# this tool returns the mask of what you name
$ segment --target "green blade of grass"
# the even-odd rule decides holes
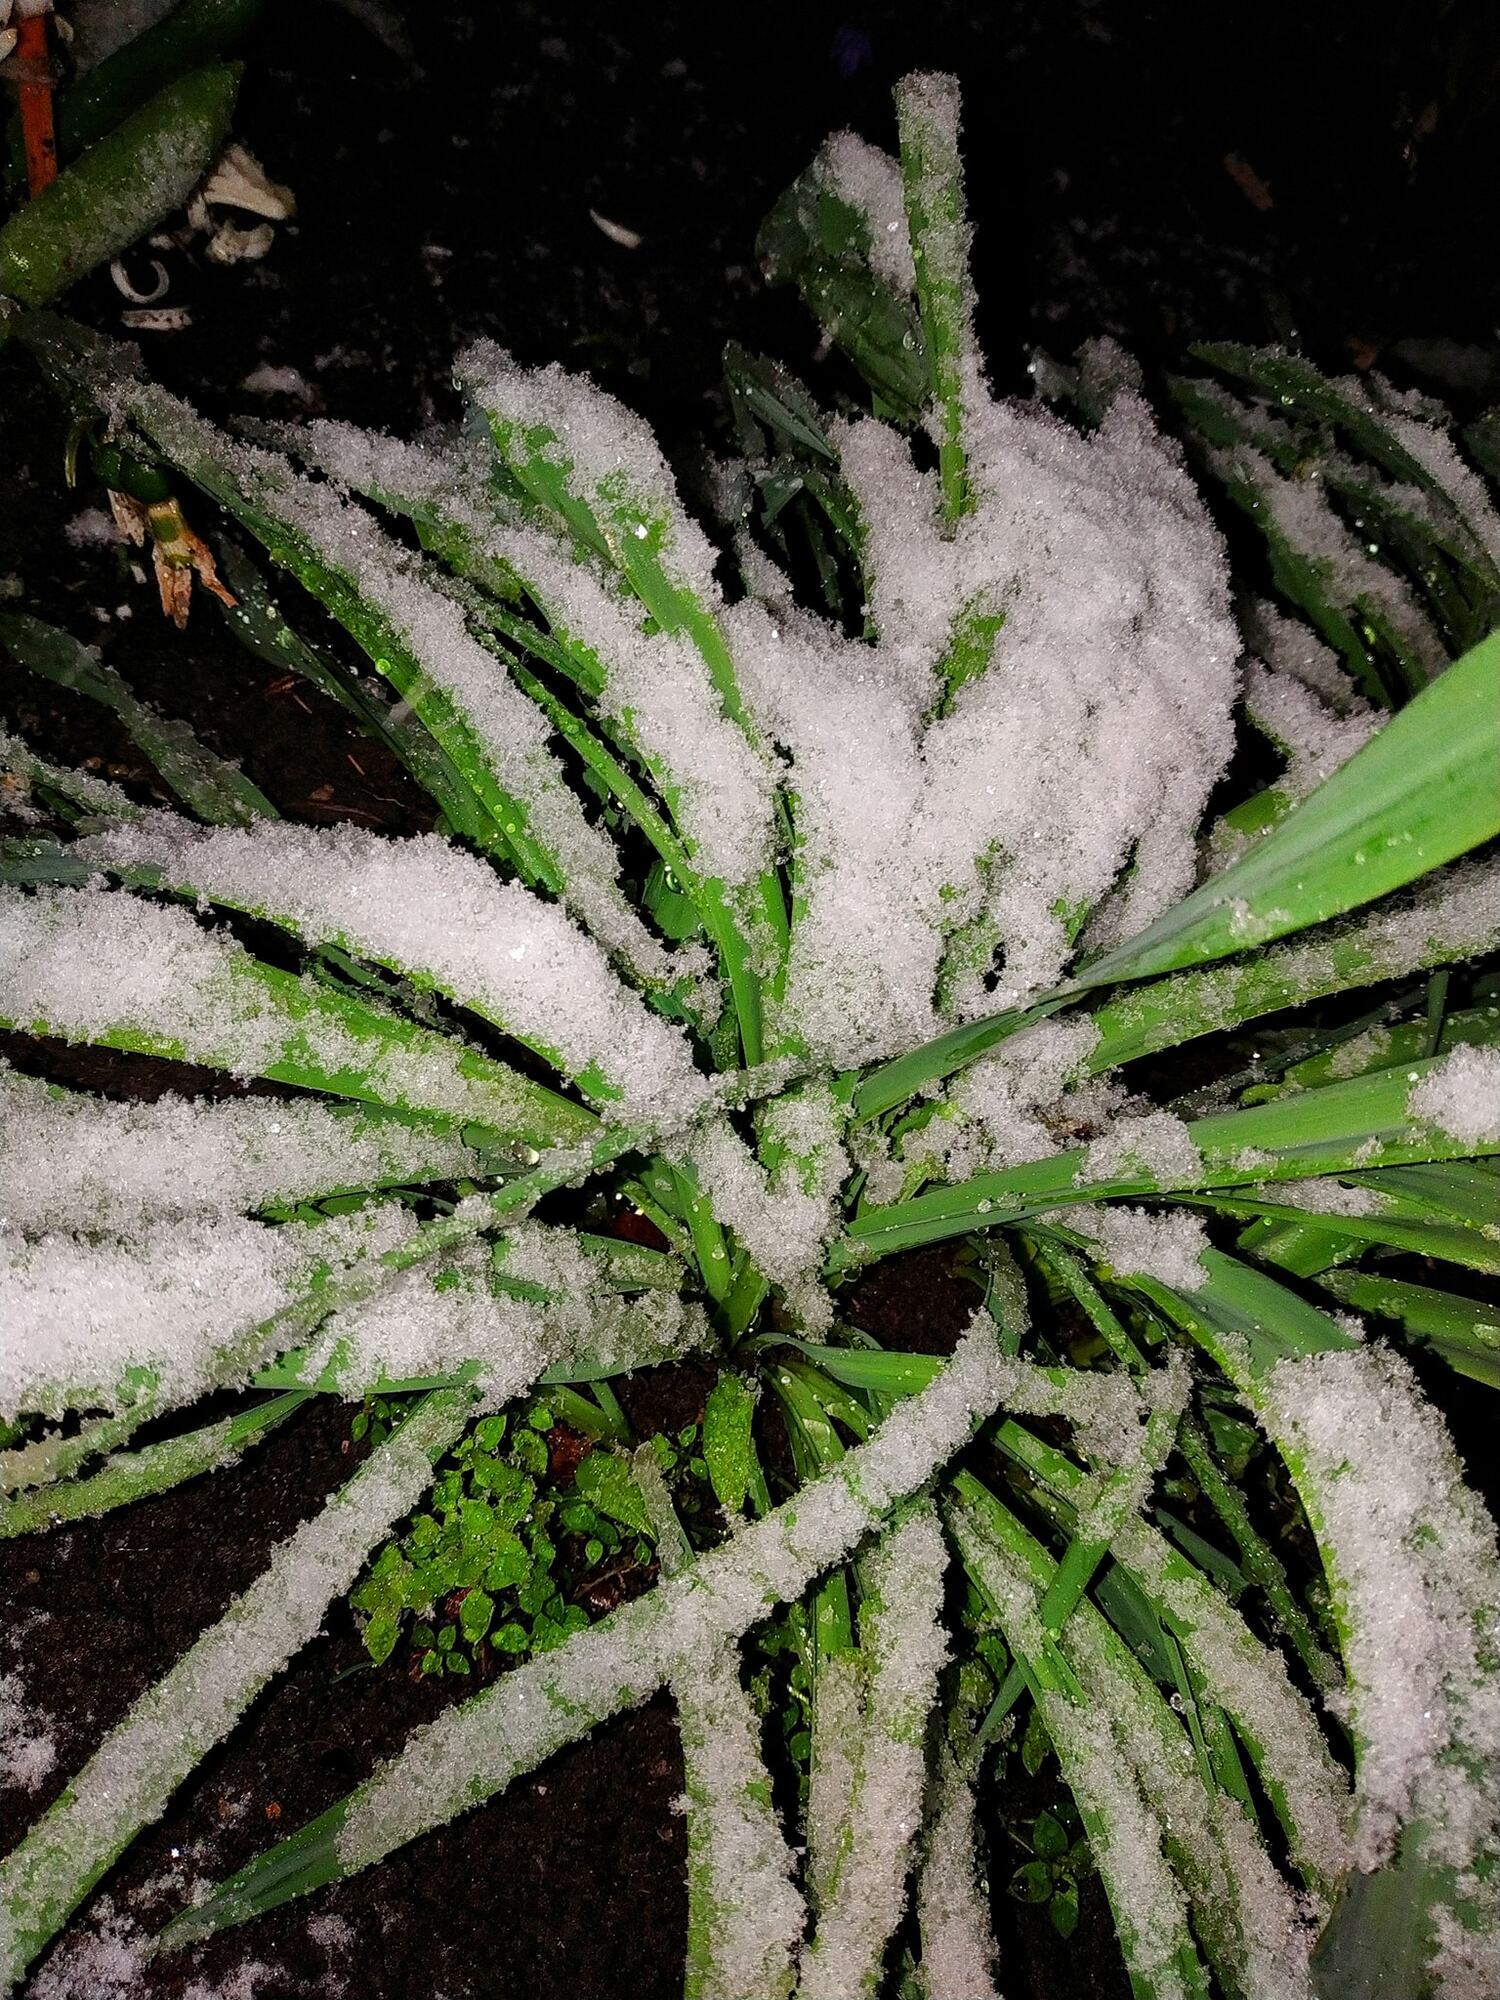
[[[184,1025],[177,1034],[126,1016],[110,1021],[39,1017],[8,1002],[4,967],[0,964],[0,1026],[35,1035],[123,1050],[274,1080],[421,1115],[452,1116],[458,1102],[503,1143],[545,1147],[586,1141],[600,1129],[593,1113],[481,1052],[368,1002],[270,965],[224,939],[212,977],[182,999]]]
[[[0,643],[24,668],[59,686],[68,687],[113,711],[174,793],[199,817],[213,824],[246,824],[258,817],[277,818],[276,809],[238,767],[206,747],[185,722],[165,717],[137,698],[117,672],[65,632],[20,612],[0,612]]]
[[[1198,1171],[1160,1178],[1145,1174],[1099,1182],[1087,1179],[1085,1149],[1077,1148],[1027,1165],[987,1174],[857,1215],[831,1249],[827,1270],[834,1276],[871,1259],[1076,1202],[1164,1192],[1182,1194],[1415,1163],[1457,1161],[1471,1154],[1500,1152],[1500,1142],[1460,1140],[1412,1118],[1407,1108],[1409,1094],[1435,1067],[1433,1059],[1397,1070],[1383,1070],[1242,1110],[1218,1113],[1192,1121],[1186,1129],[1202,1158]]]
[[[1309,936],[1288,939],[1230,963],[1177,972],[1155,982],[1109,995],[1092,1012],[1100,1036],[1087,1061],[1094,1074],[1146,1055],[1312,1000],[1463,960],[1500,946],[1500,867],[1477,860],[1423,885],[1423,894],[1343,919]]]
[[[1144,932],[1091,964],[1075,983],[1074,991],[1147,976],[1230,955],[1328,919],[1384,895],[1500,834],[1500,633],[1485,640],[1421,693],[1237,863],[1193,893]]]
[[[1500,1312],[1494,1305],[1436,1288],[1387,1277],[1379,1273],[1353,1270],[1330,1272],[1319,1279],[1320,1287],[1357,1310],[1397,1323],[1408,1337],[1431,1349],[1458,1373],[1493,1388],[1500,1388]]]
[[[140,1830],[161,1813],[175,1790],[321,1623],[328,1601],[352,1585],[367,1554],[419,1497],[432,1475],[433,1464],[459,1437],[473,1409],[473,1392],[453,1389],[429,1396],[374,1453],[326,1508],[281,1545],[268,1569],[141,1699],[18,1846],[0,1862],[0,1910],[7,1920],[0,1958],[0,1987],[9,1988]]]
[[[97,1516],[134,1501],[166,1492],[194,1478],[228,1464],[250,1444],[286,1420],[307,1400],[307,1391],[294,1390],[273,1397],[236,1416],[110,1459],[87,1477],[56,1482],[0,1502],[0,1539]]]

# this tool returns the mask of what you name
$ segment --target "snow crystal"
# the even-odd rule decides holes
[[[1476,1148],[1500,1144],[1500,1049],[1461,1045],[1435,1063],[1408,1094],[1407,1107],[1409,1115],[1433,1125],[1444,1135]]]
[[[1241,621],[1250,649],[1279,677],[1299,682],[1337,714],[1346,716],[1369,712],[1369,706],[1332,648],[1325,644],[1305,620],[1287,615],[1267,600],[1258,599],[1241,608]]]
[[[118,1409],[132,1394],[132,1376],[146,1370],[154,1402],[185,1403],[229,1374],[239,1376],[256,1357],[237,1354],[237,1344],[288,1305],[319,1266],[384,1252],[415,1226],[408,1210],[388,1203],[319,1224],[271,1226],[225,1215],[148,1224],[127,1241],[92,1240],[56,1233],[30,1242],[9,1231],[0,1235],[0,1320],[8,1335],[0,1351],[0,1415],[29,1411],[53,1415],[81,1403]]]
[[[1197,1571],[1183,1565],[1161,1532],[1137,1514],[1126,1521],[1114,1544],[1117,1557],[1145,1589],[1151,1600],[1164,1606],[1189,1655],[1254,1750],[1263,1773],[1284,1797],[1295,1859],[1311,1883],[1328,1895],[1348,1864],[1349,1787],[1343,1773],[1332,1760],[1311,1705],[1289,1679],[1280,1655],[1265,1648],[1236,1610]]]
[[[904,297],[915,290],[915,275],[899,161],[855,134],[846,130],[828,138],[814,162],[814,171],[840,200],[862,217],[868,227],[870,241],[869,259],[872,272]]]
[[[344,1094],[373,1097],[386,1104],[448,1114],[525,1135],[536,1118],[524,1086],[458,1043],[434,1035],[416,1046],[399,1033],[382,1034],[383,1018],[372,1008],[361,1025],[350,1025],[310,976],[292,984],[288,1000],[256,977],[258,965],[226,932],[205,930],[188,912],[103,888],[21,891],[0,886],[0,1019],[24,1029],[77,1041],[113,1040],[249,1077],[289,1066],[301,1079]]]
[[[977,1126],[981,1143],[972,1159],[949,1163],[949,1179],[962,1179],[985,1170],[997,1170],[1044,1157],[1058,1149],[1052,1125],[1064,1087],[1082,1071],[1099,1033],[1088,1015],[1050,1016],[1010,1038],[958,1076],[950,1087],[949,1100],[954,1110]]]
[[[1284,477],[1261,452],[1244,445],[1208,452],[1209,463],[1227,480],[1250,478],[1261,495],[1270,523],[1298,552],[1310,560],[1339,604],[1347,609],[1365,608],[1386,622],[1431,676],[1447,665],[1446,649],[1427,617],[1418,608],[1403,578],[1367,554],[1330,506],[1320,478]]]
[[[616,978],[599,947],[558,908],[515,883],[502,883],[482,861],[432,834],[394,840],[346,826],[319,830],[263,821],[249,828],[201,828],[165,811],[78,842],[78,852],[106,866],[158,868],[169,885],[272,917],[312,944],[338,943],[435,983],[463,1004],[546,1053],[573,1077],[592,1075],[635,1116],[680,1117],[702,1099],[704,1084],[682,1033],[653,1014]]]
[[[1381,723],[1372,710],[1341,715],[1328,707],[1298,679],[1252,660],[1245,671],[1245,708],[1260,730],[1276,743],[1290,761],[1277,786],[1293,801],[1307,796],[1369,741]]]
[[[779,1163],[769,1170],[725,1120],[702,1123],[669,1144],[666,1157],[691,1171],[716,1220],[731,1231],[762,1274],[788,1294],[789,1302],[820,1331],[831,1309],[816,1280],[838,1222],[837,1195],[848,1173],[848,1159],[841,1142],[841,1120],[830,1090],[814,1083],[764,1105],[759,1118],[762,1152]]]
[[[1090,1143],[1077,1177],[1079,1185],[1148,1179],[1160,1187],[1197,1182],[1203,1173],[1203,1159],[1185,1123],[1166,1111],[1154,1111],[1118,1118],[1101,1137]]]
[[[771,2000],[790,1991],[793,1982],[792,1955],[806,1919],[802,1899],[791,1880],[794,1864],[770,1801],[770,1780],[759,1745],[760,1720],[741,1683],[738,1649],[726,1644],[695,1664],[674,1685],[678,1707],[688,1807],[688,1864],[694,1922],[690,1927],[685,1987],[689,2000]]]
[[[50,1773],[56,1761],[56,1747],[50,1732],[51,1716],[27,1701],[20,1677],[13,1672],[0,1672],[0,1788],[15,1787],[25,1791],[36,1791]]]
[[[1179,1969],[1179,1951],[1187,1939],[1187,1912],[1182,1890],[1162,1852],[1163,1829],[1157,1813],[1142,1794],[1137,1768],[1118,1742],[1107,1710],[1044,1690],[1038,1702],[1065,1779],[1084,1816],[1097,1867],[1105,1885],[1129,1966],[1160,2000],[1188,2000]],[[1037,1589],[1007,1550],[975,1533],[963,1510],[957,1508],[950,1519],[967,1563],[995,1605],[1012,1651],[1036,1656],[1047,1644],[1037,1614]]]
[[[1207,1282],[1207,1273],[1201,1262],[1201,1253],[1209,1247],[1206,1231],[1199,1218],[1180,1210],[1160,1213],[1118,1203],[1058,1210],[1055,1219],[1089,1239],[1103,1257],[1122,1275],[1144,1275],[1181,1291],[1197,1291]]]
[[[220,1104],[165,1098],[156,1103],[116,1103],[57,1089],[19,1075],[0,1062],[0,1225],[20,1230],[83,1230],[124,1235],[144,1220],[240,1212],[352,1190],[465,1176],[477,1170],[476,1156],[459,1138],[356,1110],[258,1098]]]
[[[1272,1200],[1317,1214],[1352,1217],[1364,1217],[1381,1213],[1386,1206],[1385,1198],[1378,1190],[1329,1178],[1301,1178],[1275,1187]]]
[[[1170,979],[1108,1001],[1108,1027],[1094,1061],[1097,1067],[1119,1062],[1122,1042],[1132,1057],[1225,1027],[1277,1007],[1347,989],[1354,980],[1368,985],[1500,947],[1500,859],[1466,860],[1431,874],[1412,892],[1385,898],[1371,909],[1321,928],[1309,942],[1299,938],[1272,944],[1239,964],[1218,965],[1172,975]],[[1173,1005],[1163,1006],[1163,990],[1170,985]]]

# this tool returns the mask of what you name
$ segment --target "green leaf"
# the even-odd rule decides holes
[[[577,1488],[599,1512],[619,1522],[636,1533],[650,1533],[650,1515],[626,1460],[607,1450],[595,1449],[580,1461],[575,1474]]]
[[[1070,1881],[1063,1881],[1059,1886],[1048,1904],[1048,1916],[1054,1928],[1063,1939],[1070,1938],[1076,1928],[1079,1917],[1079,1894],[1076,1884]]]
[[[247,825],[257,818],[277,818],[276,809],[238,767],[206,747],[185,722],[165,717],[137,698],[116,671],[65,632],[20,612],[0,612],[0,642],[23,667],[56,685],[68,687],[113,711],[173,792],[203,820],[218,825]]]
[[[1047,1901],[1052,1894],[1053,1880],[1052,1870],[1042,1861],[1030,1861],[1016,1870],[1011,1883],[1011,1893],[1020,1901],[1038,1903]]]
[[[1066,1853],[1069,1845],[1067,1833],[1058,1820],[1049,1813],[1043,1812],[1036,1821],[1032,1841],[1034,1851],[1041,1860],[1053,1860]]]
[[[390,1656],[398,1640],[400,1631],[400,1613],[390,1610],[382,1610],[373,1614],[367,1622],[363,1636],[366,1649],[375,1664],[383,1664]]]
[[[482,1640],[488,1631],[494,1615],[494,1600],[484,1589],[475,1587],[468,1590],[460,1605],[459,1625],[464,1639],[472,1645]]]
[[[1233,954],[1356,908],[1411,881],[1500,833],[1500,634],[1482,642],[1422,692],[1238,862],[1197,890],[1139,935],[1088,966],[1071,991],[1173,970]]]
[[[720,1376],[707,1401],[704,1414],[703,1452],[713,1492],[731,1516],[742,1510],[758,1471],[752,1431],[755,1402],[754,1392],[740,1374],[728,1370]]]

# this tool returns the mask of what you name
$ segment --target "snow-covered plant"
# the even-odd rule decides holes
[[[730,356],[744,455],[718,482],[732,546],[715,550],[641,421],[590,382],[477,345],[458,360],[464,425],[411,444],[318,422],[270,447],[227,437],[78,327],[37,316],[14,329],[115,457],[194,485],[334,616],[365,665],[299,638],[231,541],[220,556],[246,644],[343,701],[431,793],[438,830],[410,839],[303,826],[59,635],[11,614],[0,635],[21,660],[114,706],[188,810],[168,812],[3,739],[8,800],[34,823],[3,848],[0,1020],[10,1028],[272,1080],[283,1095],[119,1105],[3,1071],[0,1527],[37,1531],[209,1472],[315,1395],[413,1399],[403,1424],[102,1746],[0,1868],[0,1982],[13,1981],[354,1578],[467,1423],[544,1381],[600,1412],[609,1375],[692,1349],[720,1359],[702,1447],[725,1518],[718,1541],[692,1546],[649,1463],[636,1476],[662,1565],[656,1587],[448,1708],[362,1786],[175,1921],[173,1946],[369,1866],[663,1685],[678,1699],[688,1780],[691,1993],[722,2000],[874,1994],[902,1977],[933,2000],[999,1991],[981,1852],[992,1753],[1022,1709],[1040,1719],[1083,1820],[1139,1996],[1495,1992],[1500,1618],[1493,1536],[1402,1345],[1496,1386],[1496,1327],[1461,1275],[1498,1268],[1500,863],[1500,523],[1439,410],[1376,382],[1330,382],[1293,357],[1210,350],[1216,381],[1177,384],[1201,458],[1255,525],[1238,600],[1206,500],[1115,349],[1034,367],[1047,401],[995,398],[976,349],[952,82],[915,76],[898,89],[899,161],[847,134],[831,141],[766,226],[768,270],[798,283],[873,392],[875,414],[827,412],[773,363]],[[947,1241],[984,1291],[951,1359],[881,1348],[848,1325],[847,1286],[877,1259]],[[740,1652],[775,1608],[788,1605],[810,1711],[803,1825],[779,1817]],[[1299,1571],[1242,1474],[1252,1421],[1282,1460],[1321,1554],[1327,1590]],[[238,1387],[244,1412],[161,1437],[166,1414]],[[980,1640],[993,1670],[982,1715],[952,1695]],[[664,1248],[619,1240],[621,1206],[650,1218]],[[1451,1288],[1410,1279],[1410,1255],[1459,1267]]]

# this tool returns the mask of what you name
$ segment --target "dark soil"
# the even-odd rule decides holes
[[[263,361],[300,370],[313,408],[401,430],[448,411],[450,353],[475,334],[592,372],[652,418],[687,471],[720,422],[718,355],[729,334],[790,359],[827,395],[836,380],[796,302],[760,287],[752,249],[758,219],[828,131],[846,123],[889,143],[888,85],[908,67],[954,67],[964,80],[984,336],[1001,386],[1023,388],[1026,350],[1111,331],[1154,365],[1179,361],[1187,339],[1300,337],[1325,364],[1408,366],[1410,338],[1489,341],[1500,302],[1494,258],[1497,31],[1483,5],[1249,6],[966,4],[616,9],[422,0],[405,8],[414,49],[397,54],[335,7],[284,0],[251,46],[238,130],[301,205],[265,263],[227,271],[174,254],[172,301],[192,308],[189,331],[145,337],[152,370],[214,411],[293,417],[302,405],[238,386]],[[220,1991],[249,1960],[271,1968],[255,1993],[502,2000],[680,1993],[685,1906],[679,1756],[668,1702],[623,1718],[479,1811],[334,1892],[150,1970],[150,1992]],[[263,1564],[268,1550],[348,1472],[347,1412],[328,1407],[276,1434],[241,1467],[90,1526],[0,1547],[0,1608],[26,1691],[56,1718],[54,1783],[27,1803],[0,1799],[0,1847]],[[140,693],[191,719],[292,817],[411,831],[431,818],[410,780],[318,694],[249,659],[202,604],[184,640],[160,622],[147,581],[119,549],[69,545],[63,527],[102,494],[63,490],[64,421],[20,356],[0,351],[0,578],[19,603],[103,647]],[[342,1794],[449,1696],[445,1686],[367,1667],[348,1609],[343,1608],[102,1887],[117,1908],[154,1927],[196,1874],[217,1878]],[[1087,1884],[1079,1933],[1064,1947],[1040,1912],[1009,1900],[996,1853],[996,1911],[1012,2000],[1124,1991],[1101,1895]],[[853,1290],[851,1314],[878,1336],[942,1352],[976,1298],[940,1252],[895,1263]],[[51,689],[0,677],[0,713],[47,754],[96,767],[150,793],[152,774],[111,718]],[[21,1068],[124,1094],[155,1095],[183,1071],[0,1036]],[[676,1429],[699,1416],[712,1371],[686,1365],[621,1388],[637,1427]],[[1496,395],[1493,364],[1473,352],[1438,357],[1470,398]],[[121,300],[101,277],[69,301],[85,319],[114,328]],[[590,209],[643,236],[634,251],[607,240]],[[1048,1804],[1044,1781],[1007,1805],[1021,1818]]]

